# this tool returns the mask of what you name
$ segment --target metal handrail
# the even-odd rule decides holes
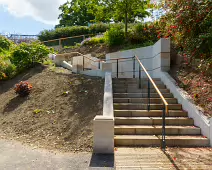
[[[148,108],[148,111],[150,111],[150,82],[151,82],[157,92],[162,100],[164,104],[162,119],[162,148],[165,153],[166,143],[165,138],[166,134],[165,130],[166,122],[165,123],[166,114],[168,114],[168,103],[165,99],[155,83],[149,74],[146,69],[141,62],[137,56],[135,56],[135,59],[137,59],[137,60],[139,64],[139,87],[142,87],[140,86],[141,70],[140,68],[141,66],[147,76],[149,80],[148,81],[148,106],[147,104]],[[134,62],[134,71],[135,69],[135,61]]]
[[[146,70],[142,63],[141,62],[136,55],[135,57],[141,66],[148,78],[152,84],[159,95],[166,107],[166,113],[168,113],[168,103],[165,99],[160,91],[153,80],[149,74]]]

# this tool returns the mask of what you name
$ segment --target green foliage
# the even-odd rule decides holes
[[[33,42],[32,44],[28,44],[24,43],[21,44],[15,48],[11,55],[11,62],[16,66],[19,71],[23,71],[22,70],[33,66],[33,64],[39,62],[43,62],[43,61],[51,51],[49,51],[51,50],[44,45],[37,42]]]
[[[34,114],[38,114],[42,112],[44,110],[39,109],[35,109],[33,112]]]
[[[100,6],[95,9],[97,10],[93,11],[93,12],[96,17],[97,22],[99,17],[100,19],[103,18],[98,16],[103,16],[107,18],[108,20],[112,20],[117,23],[118,22],[124,22],[125,24],[125,36],[127,36],[127,32],[128,27],[127,24],[130,23],[134,23],[136,20],[136,18],[141,19],[142,19],[148,15],[150,14],[146,11],[146,10],[150,1],[149,0],[143,1],[145,0],[116,0],[110,1],[106,0],[102,0],[99,4]],[[98,1],[96,0],[93,0],[93,1],[95,5]]]
[[[0,80],[4,80],[10,78],[12,78],[14,76],[16,68],[14,64],[11,64],[10,60],[7,59],[7,60],[3,58],[1,58],[0,61]]]
[[[34,63],[41,62],[43,62],[47,57],[49,53],[53,52],[53,49],[50,49],[44,45],[37,41],[30,44],[23,43],[19,45],[15,45],[14,43],[10,41],[5,38],[0,37],[1,50],[0,55],[0,80],[6,80],[12,78],[20,72],[27,68],[32,67]]]
[[[0,53],[4,51],[2,50],[9,50],[12,44],[12,42],[5,38],[6,37],[0,36]]]
[[[125,31],[127,31],[127,23],[134,23],[136,20],[136,18],[142,19],[148,15],[150,14],[146,11],[146,10],[149,4],[150,0],[115,0],[111,1],[105,0],[100,1],[96,0],[83,0],[81,1],[77,0],[73,0],[70,2],[68,1],[59,7],[59,8],[62,12],[59,16],[60,23],[55,27],[78,26],[87,26],[91,23],[98,22],[108,23],[112,20],[116,22],[125,22]]]
[[[102,33],[106,32],[109,28],[110,27],[109,24],[101,23],[96,23],[98,24],[94,24],[89,27],[89,32],[93,34]]]
[[[133,44],[142,44],[148,42],[154,42],[154,43],[158,40],[157,35],[157,29],[158,29],[156,25],[157,24],[143,24],[139,23],[134,25],[133,25],[131,30],[130,31],[128,35],[129,35],[129,41]]]
[[[87,26],[91,21],[95,19],[95,16],[90,12],[89,11],[89,6],[91,5],[91,1],[87,0],[83,0],[81,1],[77,0],[73,0],[70,2],[68,1],[59,7],[59,8],[62,12],[59,16],[60,23],[55,27],[59,27],[74,26]]]
[[[106,44],[110,46],[114,46],[123,44],[125,40],[124,35],[124,31],[118,27],[113,27],[105,33],[105,40]]]
[[[93,45],[100,44],[105,42],[105,38],[103,37],[92,37],[94,38],[90,38],[86,40],[83,44],[84,45]]]
[[[173,0],[167,2],[166,7],[168,8],[164,9],[168,12],[161,19],[159,23],[161,28],[159,34],[158,32],[158,37],[166,37],[170,36],[172,40],[176,45],[180,49],[185,61],[188,65],[192,65],[193,61],[196,59],[201,59],[202,63],[198,67],[207,72],[212,65],[212,64],[210,59],[212,55],[212,0],[198,0],[200,1],[192,0],[187,1],[181,0]]]
[[[108,17],[108,18],[112,19],[116,22],[124,22],[126,18],[125,14],[127,14],[127,19],[129,23],[134,23],[136,18],[139,17],[137,18],[141,19],[148,15],[148,13],[146,10],[149,3],[149,0],[143,1],[145,0],[116,0],[110,1],[106,0],[102,0],[102,1],[101,5],[105,7],[107,9],[107,13],[102,13],[102,15],[107,15]],[[99,8],[100,12],[102,9],[103,8]]]
[[[89,34],[89,28],[85,26],[74,26],[70,27],[65,27],[57,28],[54,30],[48,30],[50,31],[46,30],[42,31],[38,37],[40,41],[46,41],[48,40],[62,38],[69,37],[82,35]]]

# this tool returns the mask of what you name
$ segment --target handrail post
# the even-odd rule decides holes
[[[117,61],[117,79],[118,77],[118,70],[119,72],[118,65],[118,58]]]
[[[135,55],[133,58],[133,78],[135,78]]]
[[[139,63],[139,89],[141,89],[141,67]]]
[[[150,80],[148,78],[148,111],[150,111]]]
[[[164,103],[163,107],[164,105],[163,110],[163,115],[162,120],[163,118],[162,125],[162,149],[165,153],[166,144],[165,139],[165,133],[166,135],[165,128],[166,124],[165,119],[166,114],[165,113],[165,109],[166,111],[165,107],[166,107]]]
[[[98,68],[99,70],[100,68],[100,61],[99,59]]]

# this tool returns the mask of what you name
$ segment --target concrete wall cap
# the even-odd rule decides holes
[[[114,118],[110,116],[98,115],[93,119],[96,120],[114,120]]]

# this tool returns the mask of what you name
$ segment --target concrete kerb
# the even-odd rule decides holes
[[[97,115],[94,119],[94,144],[93,151],[94,153],[98,153],[105,154],[105,153],[109,154],[113,154],[114,152],[114,117],[113,100],[112,81],[112,73],[110,72],[106,72],[105,75],[105,80],[103,108],[103,115]]]

